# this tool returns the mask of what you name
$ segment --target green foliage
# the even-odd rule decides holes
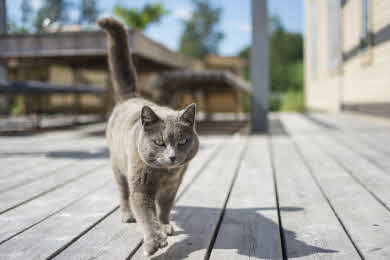
[[[163,4],[159,3],[154,4],[146,4],[141,10],[133,8],[126,8],[120,5],[116,5],[113,10],[115,15],[119,17],[126,25],[132,28],[139,30],[145,30],[150,24],[159,22],[163,16],[169,12],[165,8]]]
[[[24,106],[22,97],[18,96],[12,99],[11,108],[11,115],[14,116],[18,116],[23,114],[23,108]]]
[[[280,108],[281,111],[289,111],[304,112],[305,108],[304,101],[304,95],[302,90],[298,90],[290,89],[283,96]]]
[[[250,56],[250,49],[251,48],[247,47],[245,48],[239,52],[238,56],[242,59],[247,60],[249,65]],[[245,79],[249,81],[250,79],[250,77],[249,66],[245,66],[244,68],[243,75]]]
[[[80,24],[90,25],[95,23],[98,17],[100,12],[97,6],[97,1],[95,0],[81,0],[80,6],[80,10],[79,23]]]
[[[206,0],[193,0],[194,7],[194,11],[191,18],[187,21],[183,21],[184,25],[184,31],[181,37],[180,44],[180,52],[189,56],[202,57],[208,54],[217,54],[220,42],[223,40],[224,36],[223,32],[218,29],[218,25],[223,9],[219,7],[214,7]]]
[[[269,96],[268,101],[268,106],[270,111],[279,111],[282,103],[282,98],[283,96],[279,94],[275,93],[271,93]]]
[[[57,23],[61,25],[69,21],[68,12],[70,5],[69,1],[63,0],[46,0],[43,5],[38,11],[35,18],[34,25],[37,32],[43,32],[44,28],[53,24],[53,23]]]

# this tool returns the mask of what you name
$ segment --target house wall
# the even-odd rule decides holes
[[[337,66],[331,66],[329,58],[331,47],[328,43],[329,26],[331,17],[327,15],[329,11],[329,6],[327,1],[306,0],[305,5],[306,22],[305,25],[305,43],[304,47],[305,63],[305,100],[307,108],[311,110],[322,110],[335,112],[340,110],[340,68]]]
[[[390,40],[376,44],[374,39],[374,45],[369,47],[365,50],[361,50],[357,55],[344,62],[343,89],[343,100],[344,106],[348,109],[356,109],[369,112],[377,112],[373,110],[369,111],[377,104],[378,108],[388,103],[387,110],[390,117],[390,45]],[[344,24],[343,37],[350,40],[343,45],[343,51],[346,52],[358,44],[360,39],[355,31],[359,32],[356,24],[362,19],[361,14],[362,14],[360,1],[348,1],[344,9],[343,16]],[[377,39],[378,33],[385,28],[390,28],[390,1],[375,0],[371,0],[369,10],[369,23],[370,29]]]
[[[309,109],[319,109],[329,111],[337,111],[343,108],[363,111],[373,113],[381,113],[390,116],[390,75],[389,71],[390,63],[390,40],[381,41],[380,38],[389,38],[390,30],[390,1],[374,0],[369,0],[368,17],[368,27],[373,36],[372,44],[365,48],[359,47],[363,31],[363,1],[345,0],[345,5],[341,8],[341,22],[340,26],[342,62],[338,68],[331,67],[327,58],[331,41],[329,33],[330,19],[334,19],[329,13],[327,1],[306,0],[305,66],[306,100]],[[317,23],[317,39],[313,40],[313,23]],[[316,55],[317,67],[317,74],[313,70],[313,55]],[[311,43],[317,42],[315,53]],[[317,10],[313,6],[313,2],[316,2]],[[317,11],[317,16],[312,14]]]

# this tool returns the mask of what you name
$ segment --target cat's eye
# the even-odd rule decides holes
[[[181,140],[180,139],[178,143],[180,144],[178,145],[185,145],[187,143],[187,139],[182,139]]]
[[[164,146],[165,144],[163,140],[159,139],[155,140],[154,139],[154,143],[159,146]]]

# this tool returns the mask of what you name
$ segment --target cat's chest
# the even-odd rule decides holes
[[[181,182],[182,176],[184,172],[182,168],[170,169],[159,169],[148,167],[144,167],[138,170],[135,175],[131,177],[131,182],[135,186],[147,192],[155,192],[160,189],[166,187],[175,186]]]

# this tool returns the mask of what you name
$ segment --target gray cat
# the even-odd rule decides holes
[[[142,226],[144,237],[144,253],[148,256],[153,255],[158,249],[167,246],[167,235],[171,235],[175,232],[169,221],[170,212],[178,189],[188,164],[198,151],[199,141],[195,129],[195,117],[196,105],[192,104],[182,111],[175,111],[169,108],[159,106],[136,95],[136,74],[129,49],[127,31],[121,23],[111,18],[106,18],[98,21],[98,25],[106,31],[108,39],[108,53],[109,65],[116,99],[117,103],[109,119],[106,134],[114,174],[120,190],[120,206],[123,222],[131,222],[135,221]]]

